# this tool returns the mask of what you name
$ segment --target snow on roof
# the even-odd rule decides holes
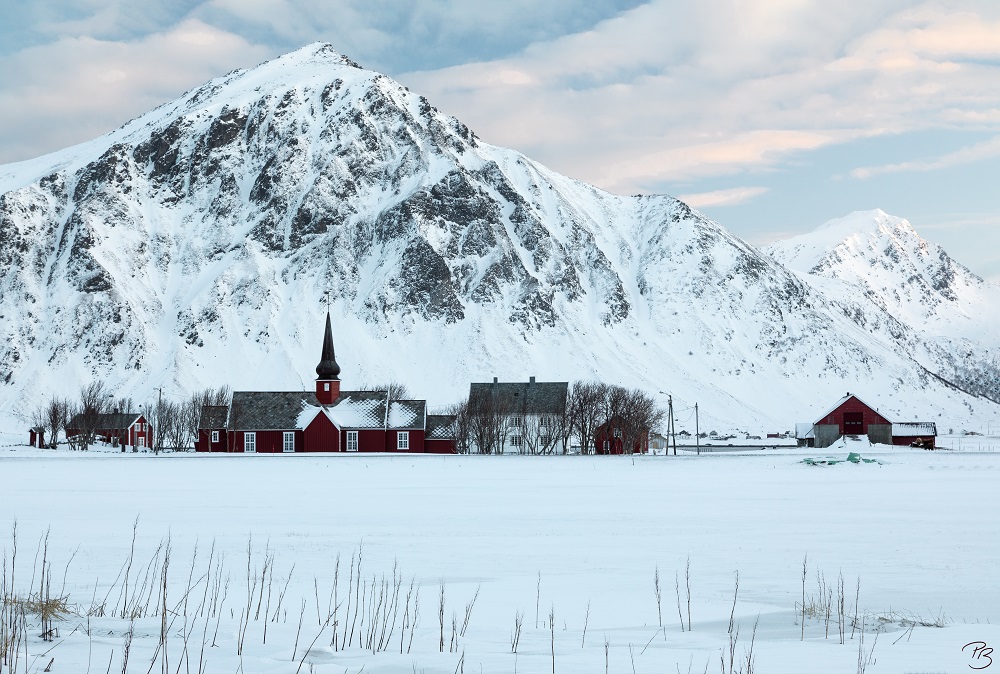
[[[924,436],[937,436],[936,425],[934,422],[902,422],[892,424],[892,436],[897,437]]]
[[[342,394],[332,406],[325,408],[326,414],[338,428],[385,428],[387,393],[383,391],[359,391]]]
[[[809,439],[815,437],[815,425],[811,423],[796,423],[796,439]]]
[[[455,435],[454,424],[456,418],[455,415],[427,415],[427,430],[426,435],[427,439],[453,439]]]
[[[420,400],[398,400],[390,402],[386,426],[390,429],[425,429],[426,403]]]
[[[817,419],[815,423],[819,423],[824,419],[831,414],[849,399],[854,398],[873,411],[878,412],[878,411],[874,406],[870,405],[858,397],[856,394],[849,393],[840,399],[830,408],[820,416]]]

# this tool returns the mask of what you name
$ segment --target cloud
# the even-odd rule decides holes
[[[787,167],[818,148],[867,137],[972,123],[1000,129],[1000,65],[990,60],[1000,38],[1000,24],[979,12],[949,13],[928,2],[916,7],[903,0],[886,0],[864,4],[776,0],[764,2],[708,0],[679,6],[666,0],[647,3],[578,33],[531,45],[510,57],[434,70],[405,73],[398,77],[442,109],[461,118],[487,140],[518,149],[564,173],[619,193],[667,189],[676,181]],[[963,46],[962,34],[972,36]]]
[[[250,44],[242,38],[196,20],[185,20],[168,31],[131,41],[112,41],[89,38],[63,38],[52,43],[25,49],[0,59],[0,163],[25,159],[90,139],[112,130],[129,119],[177,97],[180,93],[240,66],[264,60],[268,55],[265,49]]]
[[[747,186],[690,194],[681,195],[676,198],[694,208],[699,208],[730,206],[746,202],[769,191],[768,187],[754,186]]]
[[[953,167],[973,162],[1000,157],[1000,135],[987,140],[940,156],[934,160],[912,161],[878,166],[862,167],[854,169],[849,173],[854,178],[865,179],[882,174],[918,171],[930,171]]]

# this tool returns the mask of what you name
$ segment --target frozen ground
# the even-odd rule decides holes
[[[22,597],[29,593],[39,540],[48,529],[53,595],[64,590],[76,612],[58,623],[59,638],[44,643],[36,620],[29,616],[27,672],[42,671],[54,657],[51,672],[121,671],[127,620],[106,615],[125,603],[123,594],[148,593],[148,616],[135,620],[128,672],[165,671],[159,655],[161,584],[143,575],[149,567],[163,568],[156,547],[169,537],[167,672],[249,672],[297,672],[393,672],[552,672],[570,672],[693,672],[729,670],[729,620],[737,571],[739,575],[733,671],[744,670],[754,624],[759,619],[751,655],[754,673],[858,672],[860,631],[846,624],[845,644],[839,644],[836,599],[839,574],[845,582],[845,612],[853,616],[858,578],[868,672],[957,672],[988,664],[981,650],[975,660],[969,642],[1000,643],[1000,553],[995,504],[1000,455],[982,448],[934,452],[850,444],[822,450],[781,450],[671,457],[216,456],[88,454],[0,448],[0,545],[9,582],[15,520],[18,546],[14,586]],[[376,629],[388,652],[373,653],[356,642],[371,618],[344,619],[350,560],[361,547],[367,616],[371,584],[397,569],[403,579],[394,626]],[[819,573],[835,598],[828,638],[822,617],[807,618],[803,642],[797,615],[805,554],[807,605],[820,600]],[[414,575],[420,590],[418,627],[401,632],[407,588]],[[331,647],[332,629],[325,626],[339,552],[338,651]],[[274,556],[263,597],[253,579],[252,620],[245,624],[249,575],[260,578],[267,555]],[[845,457],[852,450],[878,462],[806,466],[803,457]],[[691,631],[681,631],[674,578],[678,578],[684,623],[688,614],[685,574],[689,559]],[[440,653],[439,584],[445,584],[444,652]],[[351,647],[340,651],[345,624],[360,623]],[[459,631],[478,587],[466,632],[452,643],[452,615]],[[139,518],[133,567],[125,573],[135,519]],[[517,654],[510,645],[518,612],[524,614]],[[85,616],[107,596],[105,616]],[[659,570],[661,611],[653,587]],[[911,627],[903,619],[944,625]],[[228,576],[229,592],[212,597]],[[186,616],[180,601],[191,584]]]

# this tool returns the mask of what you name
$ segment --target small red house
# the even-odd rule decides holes
[[[623,422],[616,416],[609,421],[596,428],[594,434],[595,454],[612,454],[619,455],[629,453],[648,453],[649,441],[648,431],[643,433],[635,441],[630,451],[626,451],[624,436]]]
[[[455,443],[451,418],[427,415],[425,400],[393,400],[387,391],[340,391],[340,369],[335,359],[330,317],[328,312],[320,364],[316,367],[317,377],[315,391],[270,392],[252,391],[234,392],[229,407],[203,407],[196,446],[198,452],[275,453],[330,452],[455,453]]]
[[[66,432],[67,439],[71,438],[91,429],[95,439],[105,442],[114,446],[130,446],[134,449],[144,449],[152,446],[153,434],[152,427],[143,414],[114,412],[93,415],[91,419],[85,414],[76,414],[67,425]]]

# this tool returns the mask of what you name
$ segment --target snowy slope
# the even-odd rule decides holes
[[[903,340],[914,357],[930,369],[971,391],[1000,399],[1000,286],[982,279],[950,257],[940,246],[922,239],[907,220],[877,210],[857,212],[821,225],[815,231],[767,246],[764,251],[800,276],[859,323],[890,332],[899,328],[886,322],[886,316],[908,333]]]
[[[158,385],[170,396],[221,383],[257,390],[311,387],[329,291],[345,387],[397,378],[436,406],[462,398],[471,379],[602,379],[674,394],[678,408],[698,403],[708,423],[789,428],[849,390],[904,418],[952,418],[956,424],[998,415],[998,405],[954,387],[956,367],[904,310],[874,318],[846,311],[840,296],[785,267],[670,196],[620,197],[556,174],[518,153],[486,144],[461,123],[383,75],[361,69],[327,45],[314,44],[258,67],[216,79],[94,141],[28,162],[0,167],[0,414],[23,415],[52,391],[71,394],[92,377],[103,377],[122,393],[144,401]],[[963,343],[975,348],[973,367],[989,352],[969,337]]]

